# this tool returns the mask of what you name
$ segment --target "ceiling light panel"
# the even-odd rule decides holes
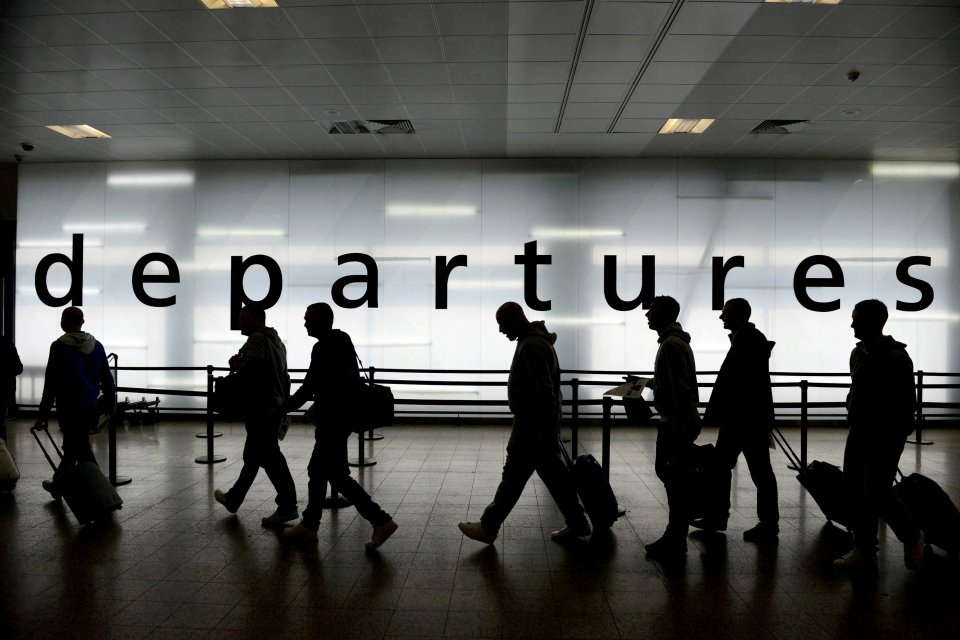
[[[688,119],[672,118],[667,120],[657,133],[662,134],[687,133],[694,134],[700,134],[707,130],[713,123],[715,119]]]
[[[91,138],[110,138],[111,136],[86,124],[77,124],[75,125],[47,125],[47,128],[68,137],[76,139]]]
[[[278,5],[276,0],[201,0],[204,5],[210,9],[248,8],[276,8]]]

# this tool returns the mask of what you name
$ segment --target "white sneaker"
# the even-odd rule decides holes
[[[920,535],[916,542],[912,544],[904,544],[904,562],[907,569],[912,571],[919,569],[923,562],[926,542],[924,533],[921,529]]]
[[[876,554],[868,554],[855,547],[846,554],[839,558],[834,560],[834,566],[843,569],[851,571],[868,571],[877,569],[878,563]]]
[[[551,540],[558,542],[568,541],[577,538],[588,537],[591,533],[591,526],[587,523],[583,523],[582,525],[577,527],[565,526],[559,530],[552,532],[550,536]]]

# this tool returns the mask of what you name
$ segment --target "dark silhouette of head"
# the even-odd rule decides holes
[[[653,298],[649,308],[645,315],[648,320],[648,327],[653,330],[658,331],[664,330],[678,319],[680,311],[680,305],[675,299],[669,296],[658,296]]]
[[[510,301],[503,304],[499,307],[496,313],[496,318],[500,332],[504,334],[510,341],[515,341],[522,334],[526,331],[530,323],[526,317],[522,307],[518,303]]]
[[[867,299],[857,303],[853,309],[851,326],[857,339],[868,342],[873,341],[883,336],[883,328],[888,318],[888,311],[886,306],[882,301],[875,299]]]
[[[242,335],[250,335],[255,331],[266,326],[266,319],[265,310],[261,308],[246,306],[239,312],[238,321],[240,331]]]
[[[333,325],[334,315],[332,308],[326,303],[322,302],[317,302],[308,306],[305,312],[304,319],[304,325],[309,336],[314,337],[318,337],[332,330]]]
[[[67,307],[62,313],[60,324],[62,330],[67,333],[74,332],[80,332],[85,321],[83,311],[78,307]]]
[[[749,302],[742,298],[732,298],[725,303],[719,317],[723,322],[723,328],[733,332],[739,331],[748,322],[752,312]]]

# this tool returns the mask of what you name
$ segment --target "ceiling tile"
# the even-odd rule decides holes
[[[758,7],[757,3],[739,2],[685,2],[682,6],[670,29],[670,34],[684,34],[699,35],[703,34],[732,35],[739,33]]]
[[[68,46],[55,47],[57,51],[83,68],[94,70],[125,69],[135,68],[137,64],[111,45],[72,45]]]
[[[314,39],[309,41],[320,60],[325,64],[354,64],[363,63],[374,64],[382,62],[380,56],[371,38],[329,38],[327,39]]]
[[[919,6],[909,8],[904,14],[899,16],[883,31],[879,35],[883,37],[926,38],[935,39],[943,37],[952,32],[956,34],[957,25],[960,25],[960,7],[953,2],[946,6]]]
[[[742,69],[753,65],[731,65],[739,70],[742,75],[734,72],[726,73],[725,65],[700,62],[652,62],[648,67],[642,79],[645,82],[655,84],[696,84],[710,68],[711,78],[715,73],[716,77],[712,82],[734,84],[744,82],[743,78],[750,75],[748,69]]]
[[[452,90],[450,86],[445,84],[437,85],[397,86],[396,90],[399,95],[401,100],[405,103],[438,104],[436,103],[454,103],[454,98]]]
[[[413,37],[383,37],[373,39],[373,43],[385,63],[417,63],[444,62],[443,56],[440,46],[440,38],[433,36]]]
[[[732,40],[719,58],[720,62],[777,62],[789,51],[800,42],[800,38],[784,36],[738,36]]]
[[[323,65],[315,64],[296,65],[268,66],[267,70],[284,86],[327,86],[336,84]]]
[[[213,106],[205,108],[207,112],[221,122],[229,123],[236,122],[245,122],[262,121],[263,117],[252,108],[247,106]]]
[[[292,7],[282,9],[297,28],[300,34],[306,38],[344,37],[365,37],[369,35],[357,9],[352,6],[326,6],[322,7]]]
[[[548,102],[555,101],[559,102],[563,96],[565,85],[558,83],[551,84],[512,84],[506,87],[508,102]]]
[[[235,66],[252,66],[258,63],[239,42],[227,41],[218,41],[216,42],[186,42],[179,45],[181,49],[194,59],[202,66],[212,67]]]
[[[297,38],[300,34],[285,11],[262,11],[254,12],[225,10],[213,12],[218,21],[236,38],[242,40],[279,40]]]
[[[217,19],[209,9],[184,11],[155,11],[143,14],[150,23],[168,39],[175,42],[200,41],[233,40],[234,36]]]
[[[61,72],[50,72],[37,74],[37,76],[68,91],[86,92],[105,91],[109,91],[114,88],[108,83],[93,73],[88,71],[65,71]]]
[[[808,7],[798,3],[792,4],[770,4],[764,3],[759,6],[742,31],[740,35],[774,35],[803,36],[818,23],[824,19],[826,12],[822,11],[823,7]]]
[[[673,84],[656,84],[645,82],[641,82],[635,89],[631,97],[631,102],[678,103],[683,101],[695,85]]]
[[[610,118],[573,118],[565,116],[560,129],[561,134],[582,133],[593,133],[602,134],[606,131],[610,123]]]
[[[409,4],[392,6],[388,5],[363,6],[359,9],[370,35],[377,37],[404,36],[436,36],[437,32],[433,15],[430,4]]]
[[[267,121],[273,122],[313,121],[313,119],[302,107],[296,106],[284,106],[258,105],[255,110]]]
[[[739,100],[743,102],[758,104],[783,104],[789,102],[803,90],[803,87],[795,86],[782,85],[780,86],[755,86],[748,89]]]
[[[155,43],[119,44],[115,48],[140,66],[150,68],[185,67],[191,67],[197,64],[193,59],[176,45],[169,43],[156,42]]]
[[[631,61],[635,69],[637,65],[636,61],[642,60],[649,50],[652,40],[650,36],[622,35],[595,35],[591,34],[585,39],[580,58],[580,62],[589,61]]]
[[[342,86],[353,85],[390,85],[390,79],[383,64],[348,64],[346,65],[325,65],[327,70],[335,81]]]
[[[251,106],[288,106],[296,104],[296,100],[284,88],[235,88],[233,91],[247,104]]]
[[[665,17],[670,5],[665,3],[639,2],[600,2],[595,5],[590,18],[589,29],[589,34],[656,34]]]
[[[618,125],[626,119],[653,119],[661,124],[668,118],[672,117],[679,104],[675,103],[631,103],[626,106],[618,123],[617,131],[629,129],[623,129]]]
[[[580,1],[564,0],[556,0],[549,2],[509,2],[507,30],[509,34],[572,34],[578,32],[583,10],[583,5]]]
[[[765,84],[782,85],[803,85],[812,84],[829,72],[834,69],[835,65],[826,63],[816,64],[791,64],[784,63],[773,65],[761,79]]]
[[[447,66],[453,82],[459,84],[490,84],[505,83],[507,79],[507,62],[495,62],[493,63],[448,63]],[[519,65],[540,64],[544,63],[515,63],[510,65],[511,70]],[[532,82],[556,82],[556,80],[542,79],[540,80],[532,80]],[[515,83],[524,84],[523,80]],[[566,68],[564,63],[560,68]],[[532,74],[526,73],[527,78]],[[565,77],[560,82],[565,81]],[[511,83],[515,82],[512,78]]]
[[[506,33],[508,16],[507,2],[495,2],[493,3],[437,3],[433,4],[441,35],[465,35],[502,34]]]
[[[14,65],[18,70],[34,72],[72,70],[79,69],[80,65],[60,53],[56,48],[38,47],[14,48],[0,49],[0,57]]]
[[[560,62],[519,62],[506,65],[508,84],[566,83],[568,74],[568,64]],[[461,81],[455,78],[456,83]]]
[[[564,113],[564,122],[569,118],[597,118],[604,119],[609,123],[615,115],[619,107],[619,103],[611,102],[613,103],[567,103]]]
[[[299,103],[303,105],[321,105],[330,103],[337,104],[345,104],[348,102],[341,89],[335,86],[321,86],[319,87],[288,87],[288,91],[292,94]]]
[[[350,102],[357,105],[366,104],[400,104],[401,100],[395,88],[390,86],[361,85],[363,86],[341,86],[341,90]]]
[[[513,61],[569,61],[573,52],[574,35],[511,35],[508,39],[508,60]]]
[[[416,103],[406,102],[406,107],[411,119],[418,120],[424,119],[441,120],[455,119],[459,118],[459,112],[455,104],[451,103],[447,104],[435,103]],[[398,90],[403,90],[403,87],[398,87]],[[417,87],[418,90],[423,87]]]
[[[711,62],[717,59],[734,38],[730,36],[684,35],[667,35],[658,48],[654,58],[658,61],[704,61]]]
[[[574,83],[571,89],[568,102],[621,102],[625,96],[630,86],[628,83],[603,84],[584,84]]]
[[[575,78],[576,84],[631,84],[639,67],[638,63],[629,61],[611,62],[597,62],[581,60],[577,66]],[[566,80],[566,69],[564,67],[563,80]]]
[[[193,68],[153,68],[152,72],[173,87],[184,89],[217,87],[222,86],[220,81],[207,70],[195,67]]]
[[[783,57],[782,62],[805,63],[817,63],[840,62],[868,41],[862,38],[810,37],[805,37]]]
[[[199,107],[159,107],[156,111],[169,120],[182,124],[188,123],[207,122],[216,122],[217,119]]]
[[[507,87],[500,85],[453,85],[452,88],[454,93],[455,99],[458,103],[500,103],[505,104],[507,101]]]
[[[507,36],[463,36],[453,35],[442,37],[442,44],[445,57],[448,62],[494,62],[507,60]]]
[[[243,104],[240,98],[232,89],[224,88],[195,88],[191,89],[185,89],[180,92],[194,103],[200,106],[226,106]]]
[[[296,65],[315,64],[319,62],[314,51],[306,41],[285,39],[287,40],[257,40],[244,42],[244,46],[260,65]]]
[[[97,35],[104,41],[110,43],[161,42],[166,40],[165,36],[139,13],[129,12],[125,13],[109,13],[81,14],[75,16],[76,21]]]
[[[430,63],[422,64],[392,64],[384,65],[394,85],[428,85],[445,84],[448,80],[447,70],[444,64]]]
[[[262,87],[277,86],[278,82],[274,78],[264,67],[258,66],[221,66],[219,67],[210,67],[210,71],[226,86],[231,87]]]
[[[872,82],[873,86],[921,87],[943,76],[952,71],[955,67],[947,66],[909,65],[901,65],[892,68]]]

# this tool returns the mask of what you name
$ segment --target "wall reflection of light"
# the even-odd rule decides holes
[[[177,172],[149,172],[127,173],[115,173],[107,176],[107,185],[113,187],[151,188],[162,187],[185,187],[194,185],[195,179],[193,172],[179,171]]]
[[[871,164],[871,173],[873,177],[922,178],[955,178],[960,177],[960,164],[944,162],[940,163],[905,162],[876,161]]]

